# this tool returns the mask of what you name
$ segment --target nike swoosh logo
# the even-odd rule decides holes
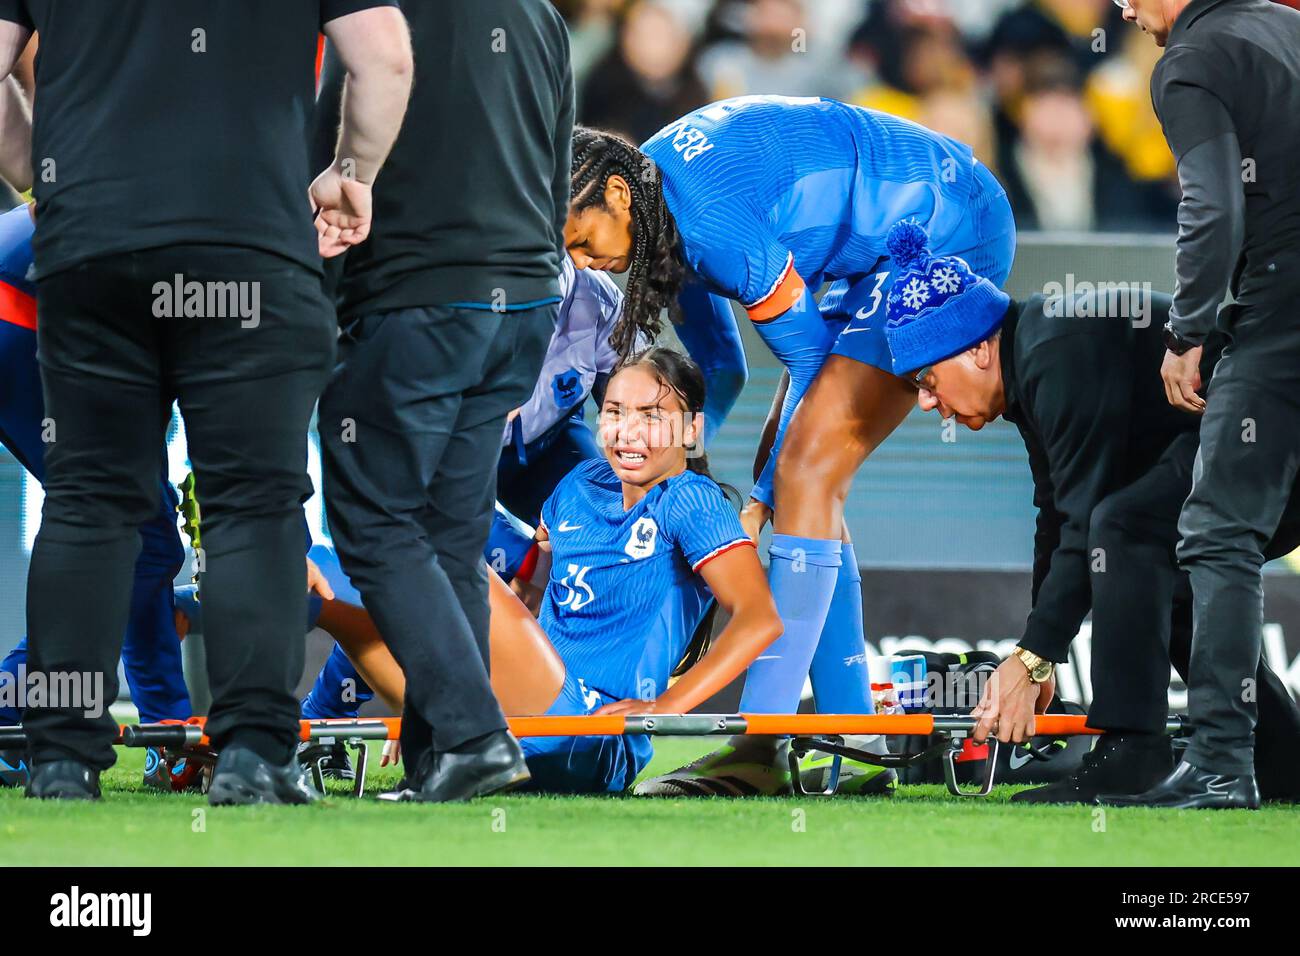
[[[567,521],[562,521],[558,527],[557,530],[561,532],[565,532],[578,530],[583,526],[577,525],[568,525]]]
[[[855,317],[860,320],[866,320],[875,310],[874,308],[870,309],[863,307],[856,311]]]
[[[1011,770],[1018,770],[1031,760],[1033,756],[1027,749],[1016,747],[1009,756],[1009,765]]]

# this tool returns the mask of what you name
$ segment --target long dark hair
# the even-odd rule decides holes
[[[623,311],[610,336],[610,343],[620,355],[629,355],[642,333],[652,342],[662,329],[661,314],[666,308],[673,323],[681,320],[677,298],[685,272],[676,223],[663,197],[662,175],[657,165],[634,145],[616,134],[577,126],[574,132],[571,174],[571,205],[576,213],[591,207],[605,208],[604,190],[610,176],[617,174],[627,182],[633,198],[631,211],[633,246]]]
[[[645,368],[651,372],[659,383],[677,396],[684,409],[693,418],[703,413],[706,390],[706,380],[701,368],[685,354],[670,348],[652,346],[624,358],[615,369],[613,374],[631,367]],[[675,678],[686,672],[706,654],[711,644],[718,605],[715,599],[697,627],[680,661],[670,675]],[[695,445],[687,447],[687,469],[714,481],[734,506],[741,500],[735,487],[717,481],[711,473],[701,437]]]

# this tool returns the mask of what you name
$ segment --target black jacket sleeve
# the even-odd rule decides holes
[[[1214,327],[1218,310],[1231,281],[1240,254],[1244,233],[1245,198],[1241,180],[1241,153],[1236,134],[1229,132],[1205,141],[1191,149],[1177,164],[1182,196],[1178,212],[1179,232],[1175,264],[1177,281],[1170,321],[1181,338],[1200,345]]]
[[[1152,79],[1153,101],[1169,144],[1176,157],[1182,197],[1178,213],[1179,232],[1176,257],[1177,286],[1170,321],[1182,339],[1199,344],[1214,327],[1218,308],[1229,286],[1240,253],[1244,232],[1245,198],[1240,147],[1229,110],[1213,91],[1216,71],[1211,54],[1194,47],[1180,47],[1170,51],[1158,64]]]
[[[1107,337],[1083,332],[1054,338],[1038,345],[1027,357],[1021,372],[1025,409],[1041,439],[1051,487],[1052,505],[1047,517],[1040,511],[1040,532],[1044,521],[1057,524],[1057,539],[1049,557],[1038,555],[1040,541],[1036,535],[1035,576],[1044,557],[1046,563],[1020,646],[1053,661],[1067,661],[1070,644],[1091,606],[1089,528],[1093,510],[1107,493],[1119,446],[1115,436],[1125,434],[1131,399],[1130,351],[1116,349]],[[1051,540],[1044,534],[1041,543],[1045,547]]]

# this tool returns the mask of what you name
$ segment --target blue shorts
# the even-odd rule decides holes
[[[878,262],[873,271],[837,280],[830,285],[818,306],[825,320],[841,328],[831,353],[845,356],[893,374],[894,368],[884,329],[886,313],[885,301],[892,286],[897,265],[887,257]],[[965,260],[973,272],[988,279],[1001,289],[1010,274],[1016,250],[1016,229],[1010,205],[1003,187],[988,169],[977,162],[975,171],[976,185],[964,222],[941,249],[932,250],[936,255],[957,256]]]
[[[532,779],[524,789],[554,793],[620,793],[626,790],[649,762],[653,752],[649,738],[642,736],[571,736],[567,737],[529,737],[520,741]],[[588,715],[615,699],[586,686],[582,680],[566,670],[564,684],[556,700],[547,712],[547,716],[571,716]]]

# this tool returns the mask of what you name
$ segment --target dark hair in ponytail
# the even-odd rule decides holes
[[[676,223],[663,197],[662,175],[657,165],[630,142],[612,133],[577,126],[574,133],[571,172],[571,205],[576,212],[592,207],[605,208],[604,191],[610,175],[621,176],[631,189],[633,246],[624,307],[609,339],[618,354],[627,356],[636,345],[639,333],[653,341],[662,329],[661,312],[666,308],[673,323],[681,320],[677,298],[685,272]]]
[[[673,349],[653,346],[625,357],[614,370],[614,374],[629,367],[641,367],[649,369],[659,382],[677,396],[685,411],[693,418],[703,412],[706,389],[706,380],[701,368],[686,355]],[[710,648],[718,606],[715,600],[699,623],[680,661],[674,669],[671,676],[676,677],[684,673],[704,656]],[[710,472],[707,456],[702,448],[688,447],[687,469],[715,481],[733,505],[740,503],[740,495],[734,487],[718,482]]]

